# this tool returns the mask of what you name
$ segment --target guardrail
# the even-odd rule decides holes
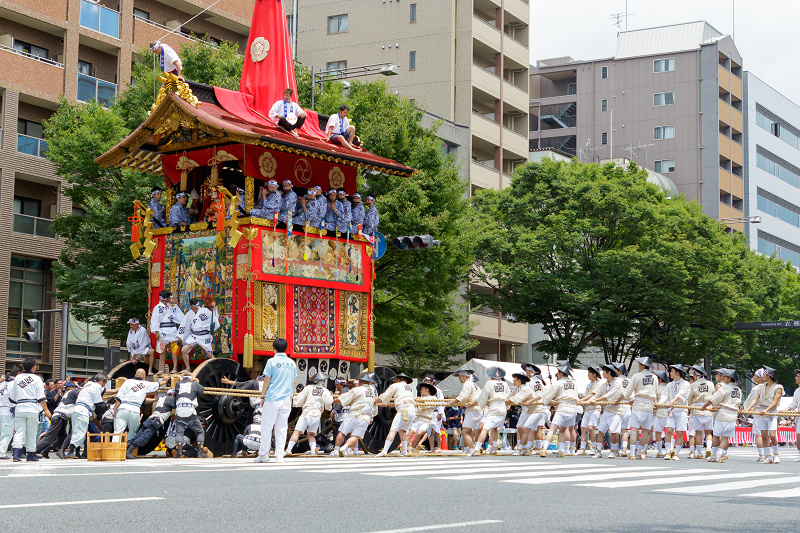
[[[49,238],[56,238],[56,234],[50,229],[53,221],[54,220],[20,214],[14,214],[13,227],[14,232]]]
[[[46,140],[21,134],[18,134],[17,147],[17,152],[39,157],[45,157],[45,154],[48,149],[48,144]]]

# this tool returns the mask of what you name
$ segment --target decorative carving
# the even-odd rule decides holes
[[[255,293],[255,308],[254,341],[255,349],[262,351],[273,351],[273,342],[277,337],[286,337],[286,284],[257,282]]]
[[[161,103],[166,96],[168,92],[173,92],[186,101],[195,107],[199,107],[200,103],[198,99],[193,94],[188,84],[178,78],[175,74],[171,73],[162,72],[161,76],[157,79],[163,84],[157,95],[156,100],[148,113],[149,116]]]
[[[298,159],[294,166],[294,176],[297,182],[303,185],[309,184],[312,176],[312,169],[310,164],[307,159]],[[344,176],[341,177],[344,179]]]
[[[173,187],[168,187],[166,191],[166,198],[165,215],[165,219],[168,226],[171,220],[169,219],[172,206],[175,204],[174,191]]]
[[[275,175],[277,168],[277,162],[274,157],[270,152],[265,152],[259,157],[259,161],[258,161],[261,174],[265,177],[271,178]]]
[[[254,178],[246,175],[245,182],[245,209],[248,214],[254,207]]]
[[[162,262],[155,262],[151,263],[150,270],[150,286],[155,288],[161,286],[161,270]]]
[[[339,356],[365,358],[367,351],[367,295],[363,293],[344,291],[340,291],[339,296]]]

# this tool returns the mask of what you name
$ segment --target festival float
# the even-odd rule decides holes
[[[149,276],[148,307],[152,311],[161,290],[169,290],[178,306],[186,313],[190,298],[200,298],[208,308],[216,302],[220,326],[214,332],[215,359],[208,359],[198,347],[192,357],[193,373],[206,388],[223,388],[222,377],[244,382],[261,370],[266,359],[274,354],[272,340],[284,337],[298,369],[297,391],[319,370],[334,378],[348,376],[352,362],[374,367],[372,243],[354,227],[352,233],[337,233],[335,228],[280,229],[277,219],[246,217],[237,208],[237,189],[244,190],[245,214],[253,208],[257,189],[267,181],[290,179],[299,196],[315,184],[324,189],[344,187],[350,196],[356,191],[358,171],[410,177],[415,170],[365,151],[351,151],[325,141],[318,115],[311,109],[297,138],[267,119],[272,104],[281,99],[287,86],[297,93],[286,22],[280,1],[256,2],[239,92],[181,80],[162,72],[162,86],[147,119],[122,142],[95,160],[99,165],[164,175],[168,216],[177,191],[187,191],[201,221],[185,226],[155,228],[150,211],[141,201],[132,206],[131,250],[134,260],[147,260]],[[206,444],[214,454],[229,453],[236,435],[243,431],[252,414],[247,396],[205,395],[197,412],[206,419]],[[363,442],[369,449],[381,447],[388,429],[389,413],[380,413]],[[111,378],[133,377],[134,365],[126,362],[113,369]],[[385,383],[394,373],[385,368],[377,370]]]

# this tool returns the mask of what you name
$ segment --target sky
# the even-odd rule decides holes
[[[663,1],[643,0],[627,0],[628,30],[639,29],[701,20],[705,20],[723,34],[733,34],[736,45],[743,59],[743,69],[752,73],[800,106],[800,71],[797,66],[800,61],[800,3],[796,0],[674,0]],[[625,13],[626,0],[569,0],[562,2],[531,0],[530,57],[532,66],[539,59],[570,56],[577,60],[595,59],[614,56],[617,30],[616,22],[609,17],[614,13]],[[624,17],[620,29],[625,30]]]

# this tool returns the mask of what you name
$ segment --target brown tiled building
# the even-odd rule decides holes
[[[49,228],[55,215],[77,210],[62,193],[65,184],[44,156],[47,146],[41,123],[54,113],[60,94],[72,101],[96,100],[107,106],[130,80],[134,53],[157,38],[179,50],[181,44],[203,40],[211,46],[223,39],[245,47],[254,0],[161,0],[0,0],[0,243],[0,371],[27,356],[38,357],[42,374],[59,376],[61,369],[61,324],[56,315],[43,315],[42,342],[26,342],[24,318],[33,318],[32,310],[59,307],[52,296],[53,282],[51,267],[64,246]],[[67,373],[83,377],[103,368],[103,351],[115,342],[104,339],[96,328],[72,319],[69,324]]]

